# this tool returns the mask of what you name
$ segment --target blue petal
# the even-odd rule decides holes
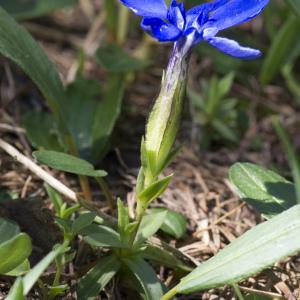
[[[246,47],[244,47],[240,46],[237,42],[226,38],[220,37],[213,37],[206,40],[213,46],[217,48],[224,53],[237,58],[246,59],[253,59],[261,56],[261,52],[258,50]]]
[[[215,2],[216,6],[211,9],[209,15],[209,23],[204,27],[216,27],[220,30],[222,30],[238,24],[243,23],[250,20],[254,18],[261,13],[265,6],[268,4],[269,0],[220,0]]]
[[[186,22],[186,15],[184,5],[183,3],[177,3],[177,1],[176,0],[172,0],[170,7],[168,11],[168,19],[170,22],[171,23],[181,30],[183,30],[185,26]]]
[[[164,0],[120,0],[123,4],[129,8],[136,14],[143,17],[152,18],[160,18],[165,19],[167,18],[168,10]]]
[[[177,40],[181,37],[182,33],[177,27],[170,23],[167,23],[162,20],[158,18],[143,18],[142,22],[141,23],[141,27],[152,36],[162,42],[172,41],[176,41]]]

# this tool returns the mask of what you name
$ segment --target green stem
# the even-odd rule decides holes
[[[164,295],[163,296],[160,300],[168,300],[173,298],[177,293],[177,286],[176,286]]]
[[[245,300],[242,294],[238,285],[237,284],[233,284],[232,287],[233,287],[236,294],[239,300]]]
[[[119,7],[118,22],[117,37],[116,39],[118,44],[120,45],[124,44],[124,43],[126,40],[128,29],[129,20],[130,12],[126,6],[120,5]]]

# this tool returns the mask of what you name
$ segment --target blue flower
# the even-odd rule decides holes
[[[268,4],[269,0],[217,0],[199,5],[187,11],[185,9],[183,3],[179,3],[175,0],[172,0],[169,8],[163,0],[119,0],[126,6],[138,15],[143,17],[141,27],[152,36],[162,42],[177,42],[188,41],[188,48],[202,41],[206,41],[214,47],[225,53],[234,57],[246,59],[255,58],[262,54],[259,50],[241,46],[235,41],[227,38],[216,36],[219,32],[230,27],[246,22],[254,18],[261,13],[265,6]]]

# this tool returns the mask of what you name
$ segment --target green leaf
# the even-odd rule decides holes
[[[8,273],[14,269],[22,263],[31,254],[32,248],[31,241],[28,235],[23,233],[21,233],[5,242],[0,244],[0,255],[1,259],[0,264],[0,274]]]
[[[161,283],[152,267],[141,258],[137,257],[133,259],[124,259],[125,263],[134,275],[139,282],[144,292],[145,300],[156,300],[160,299],[163,295],[165,290],[162,283]]]
[[[155,261],[164,266],[175,269],[180,269],[187,272],[191,272],[192,268],[187,265],[179,259],[172,253],[160,247],[150,244],[152,245],[147,245],[146,249],[142,252],[142,255],[144,259]]]
[[[98,49],[96,55],[97,60],[102,67],[106,70],[110,72],[121,73],[135,71],[145,68],[149,65],[149,61],[142,61],[134,58],[130,56],[120,47],[116,44],[110,44],[103,46]]]
[[[82,230],[80,232],[83,236],[84,240],[89,244],[96,247],[105,247],[122,248],[126,248],[126,245],[121,242],[119,233],[118,233],[109,227],[98,225],[93,224],[87,227],[86,227]]]
[[[217,287],[227,284],[233,284],[239,281],[257,273],[285,257],[294,253],[300,250],[300,239],[298,238],[300,233],[300,204],[255,227],[244,234],[222,250],[212,258],[198,266],[192,273],[182,279],[179,285],[174,289],[177,293],[181,293],[185,294]]]
[[[102,96],[102,100],[99,104],[95,112],[95,116],[92,129],[93,147],[92,151],[92,155],[93,161],[97,161],[101,159],[106,153],[109,148],[108,142],[113,131],[115,125],[120,115],[125,88],[125,84],[124,77],[118,74],[110,74],[108,80],[107,86]]]
[[[124,232],[124,231],[127,225],[128,227],[129,221],[129,217],[128,210],[123,203],[123,201],[122,200],[118,198],[117,202],[118,212],[118,226],[119,230]]]
[[[287,154],[289,162],[290,167],[292,171],[294,181],[295,185],[296,197],[296,202],[300,203],[300,164],[297,153],[293,147],[292,143],[282,124],[280,122],[278,118],[273,118],[273,124],[276,131],[280,139],[285,151]]]
[[[277,174],[263,167],[248,163],[237,163],[230,169],[229,174],[231,182],[236,186],[239,196],[249,203],[267,218],[270,218],[297,204],[295,193],[295,188],[293,184]]]
[[[55,210],[57,216],[62,218],[61,213],[61,208],[62,208],[64,203],[60,195],[57,191],[47,184],[46,186],[46,190],[49,197],[54,206]]]
[[[29,259],[25,259],[22,263],[15,268],[9,272],[4,275],[9,276],[14,276],[14,277],[23,275],[29,271],[30,269],[30,264],[28,260]]]
[[[293,50],[299,42],[300,30],[300,20],[293,16],[289,16],[284,25],[280,29],[276,35],[273,42],[265,60],[264,61],[260,75],[260,80],[263,84],[267,84],[276,76],[283,66],[288,60],[289,56]]]
[[[94,212],[90,212],[88,213],[84,213],[80,215],[77,219],[75,219],[72,225],[72,233],[75,234],[79,233],[82,230],[86,227],[90,225],[94,220],[97,214]]]
[[[298,18],[300,18],[300,1],[298,0],[286,0],[286,1],[288,4],[292,9]]]
[[[79,300],[94,299],[99,295],[99,293],[108,283],[116,274],[121,268],[121,262],[114,256],[110,256],[100,259],[98,262],[84,277],[80,279],[77,290],[77,295]]]
[[[66,148],[62,144],[60,134],[55,122],[55,120],[51,114],[47,112],[27,112],[24,116],[22,122],[26,130],[26,135],[29,140],[34,147],[38,148],[42,148],[48,150],[62,151]]]
[[[159,230],[165,219],[167,215],[167,211],[163,211],[161,212],[153,213],[145,216],[142,220],[140,225],[134,242],[134,246],[137,246],[141,244],[146,240],[153,235]]]
[[[55,259],[58,255],[62,254],[66,249],[65,245],[59,245],[53,250],[44,257],[35,267],[31,269],[31,271],[24,276],[23,281],[24,291],[24,295],[26,296],[34,285],[38,280],[40,277],[48,267]]]
[[[21,278],[17,278],[9,292],[8,297],[7,295],[6,300],[25,300],[23,286],[23,280]]]
[[[162,179],[157,181],[152,184],[147,188],[140,193],[138,195],[138,200],[140,201],[148,204],[160,196],[167,188],[170,182],[173,177],[173,174]]]
[[[11,239],[20,233],[20,230],[18,225],[14,222],[10,220],[6,219],[0,217],[0,245],[5,242]]]
[[[6,13],[7,12],[0,7],[0,53],[18,65],[33,81],[38,87],[42,93],[60,125],[60,130],[63,130],[63,135],[67,130],[63,121],[63,113],[61,109],[61,105],[64,101],[64,89],[57,71],[44,52],[38,44],[26,30],[16,23],[14,19]]]
[[[69,6],[74,5],[79,1],[75,0],[50,0],[52,1],[46,0],[8,0],[10,1],[4,0],[0,0],[0,4],[7,12],[11,14],[18,19],[27,19],[37,17],[48,14],[55,10],[63,8]]]
[[[71,155],[60,152],[52,151],[40,150],[42,151],[37,151],[33,152],[33,156],[39,162],[48,166],[55,169],[75,174],[79,175],[95,177],[102,177],[107,175],[106,171],[100,170],[95,170],[92,164],[84,160]]]
[[[66,99],[64,105],[64,115],[65,121],[73,138],[74,143],[75,143],[81,157],[89,161],[93,161],[92,153],[93,143],[93,126],[96,121],[96,113],[98,108],[103,100],[99,102],[101,94],[101,88],[99,84],[96,80],[87,79],[82,77],[80,77],[66,87]]]
[[[186,232],[187,222],[185,217],[181,214],[174,211],[169,210],[165,208],[155,208],[150,211],[155,212],[159,212],[166,211],[167,213],[166,217],[160,229],[166,233],[178,239],[184,236],[185,232]]]

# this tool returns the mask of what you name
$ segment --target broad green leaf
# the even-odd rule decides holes
[[[21,232],[18,225],[14,222],[10,220],[0,217],[0,245],[5,242],[11,239]]]
[[[26,135],[29,140],[34,147],[43,149],[48,150],[63,151],[65,147],[62,144],[61,138],[53,116],[47,112],[27,112],[24,116],[22,122],[26,130]]]
[[[9,292],[8,297],[7,295],[6,300],[25,300],[24,293],[23,285],[23,281],[22,278],[17,278]]]
[[[153,213],[145,216],[142,220],[135,238],[134,245],[137,246],[144,242],[146,240],[157,232],[163,223],[167,215],[167,211],[163,211],[161,212]]]
[[[97,214],[94,212],[88,212],[90,213],[85,213],[81,214],[78,218],[76,218],[72,224],[72,233],[75,234],[79,233],[82,230],[86,227],[90,225],[94,220]]]
[[[182,237],[185,233],[186,232],[187,222],[185,217],[181,214],[174,211],[169,210],[165,208],[155,208],[150,211],[155,212],[167,211],[167,214],[165,219],[160,229],[166,233],[171,235],[178,239]]]
[[[140,193],[138,195],[138,200],[145,203],[149,203],[151,202],[160,196],[167,188],[169,184],[171,179],[173,178],[173,174],[157,181],[152,184],[147,188]]]
[[[110,74],[108,80],[107,87],[103,92],[101,101],[99,104],[95,113],[95,117],[92,130],[93,144],[92,155],[93,161],[97,162],[105,155],[109,148],[109,140],[121,111],[123,97],[124,95],[125,85],[124,76],[117,74]]]
[[[71,155],[60,152],[52,151],[42,150],[33,152],[33,156],[38,160],[38,162],[46,165],[52,168],[63,171],[79,175],[95,177],[102,177],[107,175],[106,171],[99,170],[95,170],[92,164],[84,160]]]
[[[289,16],[283,26],[279,31],[275,37],[271,47],[264,61],[260,75],[260,81],[264,84],[268,84],[281,69],[286,62],[287,62],[292,51],[296,46],[299,42],[300,30],[300,20],[293,16]]]
[[[36,265],[32,268],[30,272],[26,274],[23,278],[24,294],[25,297],[44,272],[55,259],[58,255],[62,254],[66,249],[65,245],[59,245],[53,250],[49,253]]]
[[[134,71],[142,69],[149,65],[149,61],[142,61],[134,58],[130,56],[120,47],[116,44],[109,44],[99,48],[96,53],[96,57],[100,65],[106,70],[110,72],[120,73]]]
[[[290,7],[291,7],[298,18],[300,18],[300,1],[298,0],[286,0],[286,1]]]
[[[96,122],[96,113],[98,108],[103,100],[99,101],[101,96],[101,89],[99,83],[95,80],[87,79],[79,76],[75,81],[68,85],[66,89],[66,99],[63,105],[64,107],[64,115],[65,121],[73,138],[73,140],[79,152],[81,157],[87,160],[93,161],[92,153],[93,143],[93,130],[94,122]]]
[[[80,279],[77,290],[77,295],[79,300],[94,299],[99,295],[99,293],[108,283],[116,274],[121,268],[121,262],[114,256],[108,256],[110,257],[105,257],[99,260],[97,264],[82,278]]]
[[[255,227],[244,234],[222,250],[212,258],[201,264],[191,273],[182,279],[178,286],[174,289],[177,293],[181,293],[185,294],[206,289],[215,288],[227,284],[233,284],[239,281],[257,273],[279,261],[285,257],[294,253],[300,250],[300,239],[298,238],[300,233],[300,205],[297,205],[275,217]]]
[[[146,300],[157,300],[161,298],[165,291],[162,283],[161,283],[152,267],[141,258],[136,257],[131,259],[124,259],[125,264],[127,265],[130,270],[134,275],[139,282],[143,290],[144,294]]]
[[[0,7],[0,53],[18,65],[33,81],[38,87],[42,93],[60,125],[60,130],[63,130],[64,135],[67,129],[63,121],[63,113],[61,109],[61,105],[64,100],[64,89],[57,71],[44,52],[38,44],[24,28],[17,24],[13,18],[7,14],[7,12]]]
[[[250,204],[267,218],[270,218],[297,204],[295,193],[295,188],[293,184],[277,174],[263,167],[248,163],[237,163],[229,170],[230,179],[237,189],[238,195]]]
[[[21,233],[5,242],[0,244],[0,258],[1,256],[0,265],[0,274],[8,273],[14,269],[22,263],[31,254],[32,248],[31,241],[28,235],[23,233]]]
[[[59,9],[76,4],[79,1],[75,0],[25,0],[27,1],[21,0],[0,0],[0,4],[7,12],[11,14],[18,19],[27,19],[41,16],[49,13],[55,10]]]
[[[15,268],[9,272],[4,275],[9,276],[14,276],[14,277],[23,275],[29,271],[30,269],[30,264],[28,260],[29,259],[25,259],[22,263]]]
[[[273,120],[273,124],[276,131],[280,139],[285,151],[287,154],[289,162],[290,167],[292,171],[294,181],[295,185],[296,197],[296,202],[300,203],[300,164],[299,160],[298,155],[293,147],[292,143],[288,135],[283,126],[278,118],[274,118]]]
[[[105,247],[122,248],[126,248],[126,245],[121,242],[119,233],[118,233],[109,227],[98,225],[93,224],[87,227],[86,227],[80,232],[83,236],[84,240],[89,244],[96,247]]]

